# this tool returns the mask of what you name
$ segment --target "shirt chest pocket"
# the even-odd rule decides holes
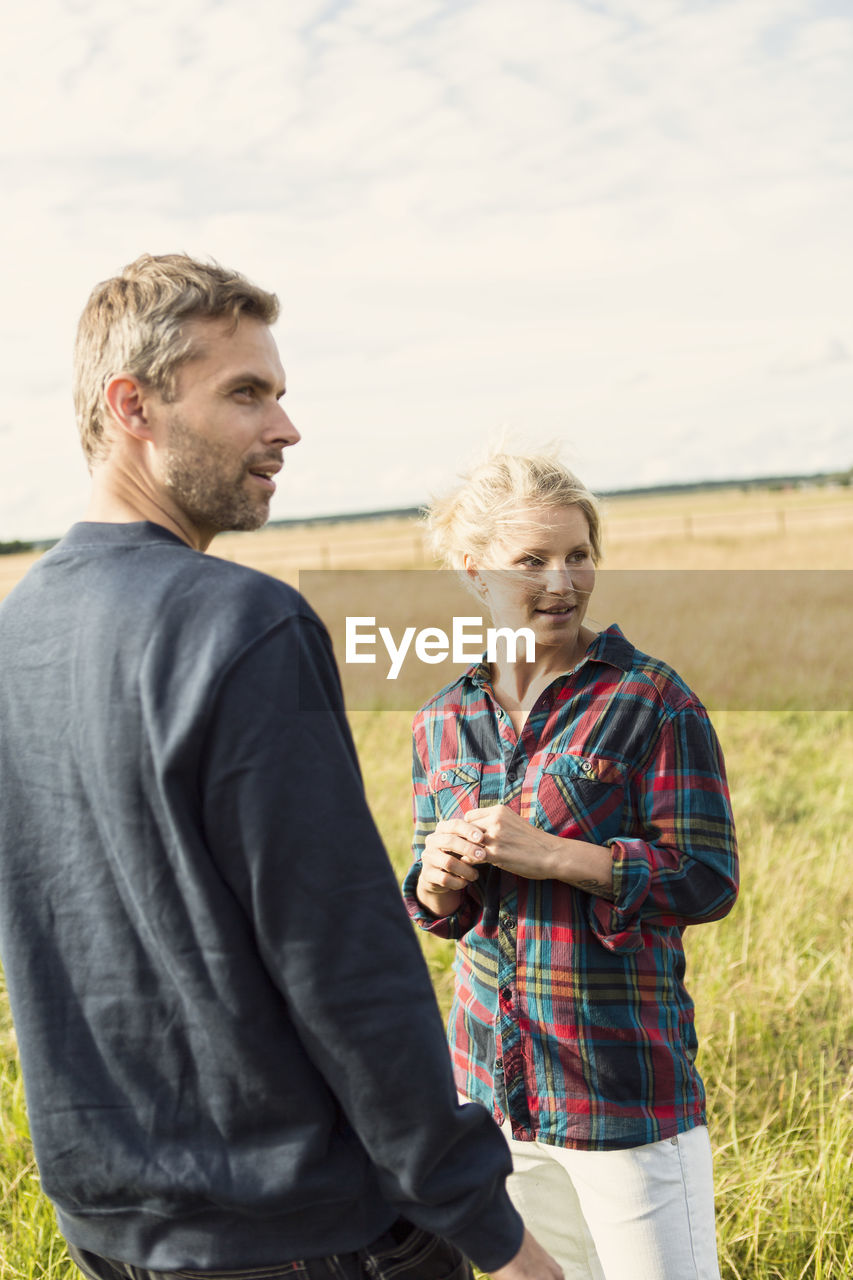
[[[619,762],[600,757],[560,754],[549,757],[544,766],[537,795],[537,825],[554,834],[570,838],[580,838],[600,843],[624,833],[626,818],[627,782],[627,767]]]
[[[434,797],[437,820],[458,817],[469,811],[478,807],[481,781],[482,765],[476,762],[454,763],[441,764],[430,776],[430,789]]]

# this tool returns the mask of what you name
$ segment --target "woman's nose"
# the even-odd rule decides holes
[[[570,566],[564,564],[557,566],[551,566],[546,569],[546,578],[549,589],[556,591],[569,591],[573,590],[573,583]]]

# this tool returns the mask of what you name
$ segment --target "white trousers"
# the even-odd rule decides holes
[[[502,1127],[512,1153],[514,1170],[507,1182],[509,1194],[531,1232],[562,1266],[567,1280],[719,1280],[715,1227],[712,1158],[707,1129],[701,1125],[675,1137],[637,1148],[602,1152],[560,1148],[537,1142],[521,1142],[511,1139],[508,1123]]]

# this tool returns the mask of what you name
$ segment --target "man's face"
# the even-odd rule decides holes
[[[194,527],[198,545],[204,548],[218,531],[259,529],[269,517],[269,504],[276,487],[272,476],[281,469],[283,449],[301,438],[279,402],[285,391],[285,377],[274,339],[267,324],[245,315],[233,329],[230,320],[196,320],[187,325],[199,353],[178,370],[175,401],[158,406],[159,482],[169,503]]]

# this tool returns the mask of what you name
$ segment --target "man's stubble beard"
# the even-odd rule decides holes
[[[177,412],[169,417],[168,441],[163,464],[163,484],[178,506],[197,526],[218,532],[255,530],[261,528],[269,519],[269,501],[261,495],[254,497],[247,489],[247,471],[245,463],[236,460],[225,446],[207,441],[185,423]]]

